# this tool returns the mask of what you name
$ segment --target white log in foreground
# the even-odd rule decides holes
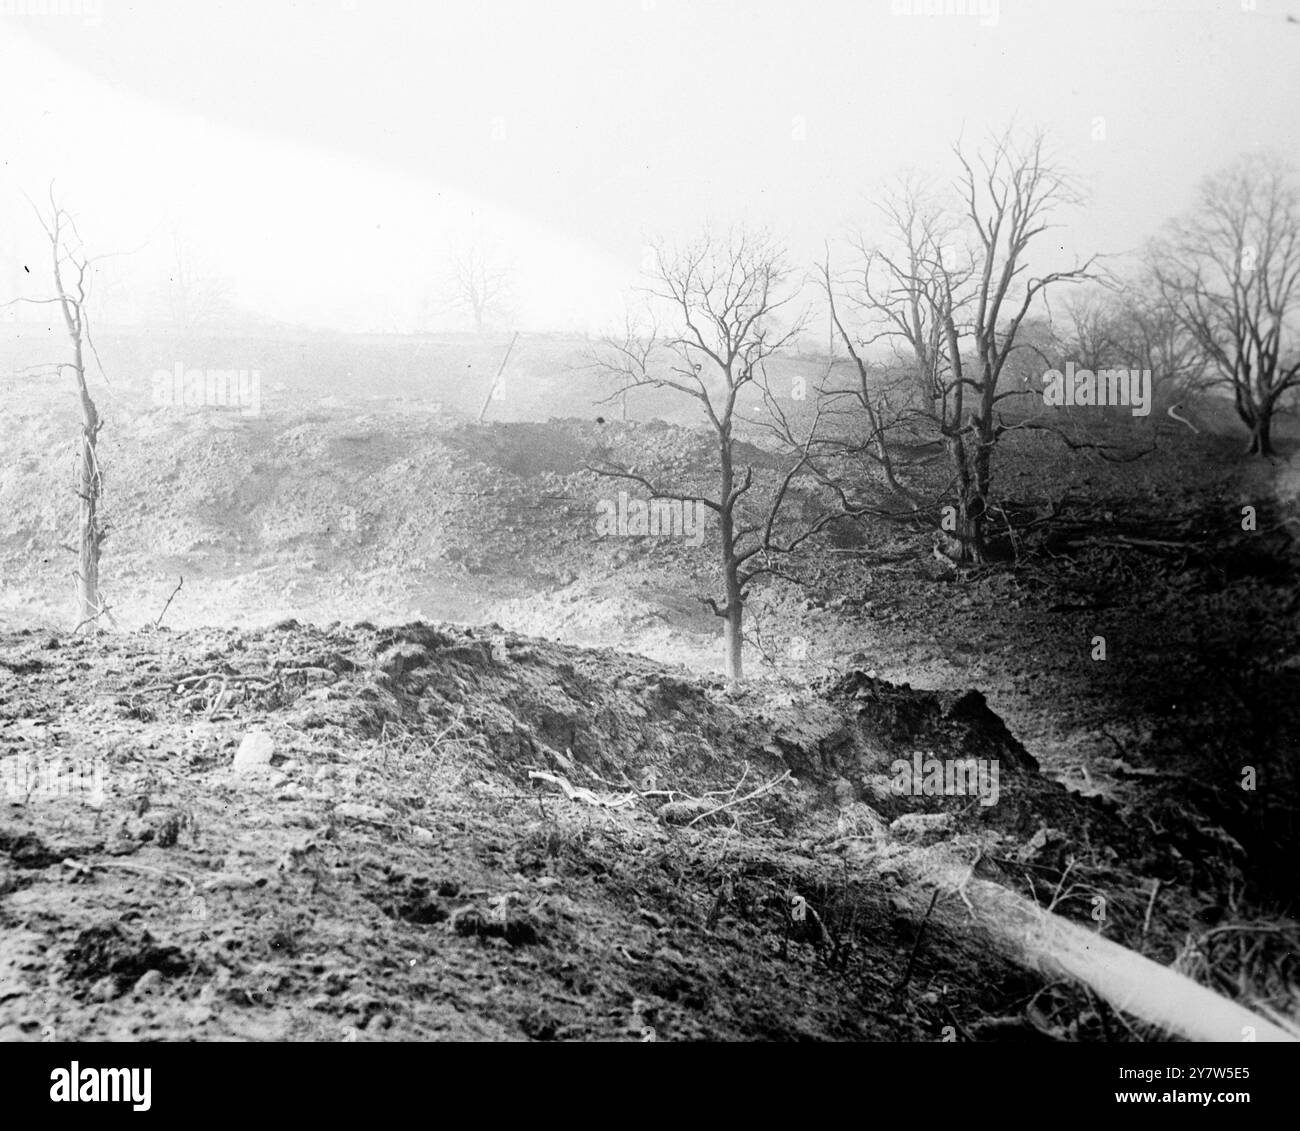
[[[966,897],[979,924],[1011,959],[1049,976],[1064,976],[1086,985],[1116,1009],[1159,1026],[1186,1039],[1210,1042],[1296,1042],[1299,1038],[1277,1024],[1199,984],[1184,975],[1048,911],[996,883],[971,877],[969,866],[947,854],[932,850],[902,866],[921,880]]]

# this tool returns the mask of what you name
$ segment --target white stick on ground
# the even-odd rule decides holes
[[[945,852],[931,851],[916,855],[901,866],[917,878],[951,892],[964,890],[977,923],[1016,961],[1051,976],[1064,976],[1085,984],[1115,1008],[1191,1040],[1214,1042],[1296,1042],[1300,1037],[1247,1008],[1229,1000],[1184,975],[1044,909],[994,882],[969,877],[969,866]]]

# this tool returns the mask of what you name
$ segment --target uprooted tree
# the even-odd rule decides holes
[[[809,509],[807,519],[795,514],[793,486],[802,474],[811,474],[818,428],[818,410],[803,424],[793,419],[769,380],[765,362],[795,340],[801,329],[800,319],[781,319],[792,298],[783,252],[765,235],[739,230],[722,237],[708,233],[685,247],[655,246],[655,265],[646,294],[651,316],[648,329],[605,340],[594,362],[617,384],[612,398],[624,397],[630,389],[647,388],[694,400],[710,432],[716,456],[714,489],[697,482],[660,482],[654,473],[608,460],[589,469],[602,476],[643,486],[650,498],[704,506],[718,521],[722,599],[702,598],[724,624],[725,674],[732,684],[743,679],[744,611],[752,584],[763,575],[786,576],[780,562],[837,517],[835,508]],[[767,476],[744,458],[736,427],[742,423],[781,436],[786,455],[775,475]],[[746,409],[765,414],[762,419],[744,417]]]
[[[849,276],[833,277],[828,265],[822,279],[832,304],[840,293],[866,323],[865,331],[854,336],[842,327],[841,338],[860,365],[864,348],[888,345],[910,370],[915,384],[911,404],[941,436],[953,471],[955,558],[975,564],[988,560],[987,518],[990,508],[994,451],[1003,434],[1027,422],[1005,419],[1000,408],[1008,398],[1027,395],[1023,384],[1008,388],[1002,383],[1013,355],[1028,344],[1030,319],[1055,284],[1090,279],[1093,261],[1029,276],[1029,250],[1049,228],[1050,214],[1079,200],[1070,178],[1049,159],[1041,132],[1021,142],[1009,131],[992,138],[971,156],[958,143],[952,148],[959,168],[953,201],[940,200],[917,181],[905,179],[881,201],[888,235],[877,246],[858,241],[858,265]]]
[[[1164,301],[1194,338],[1215,372],[1215,381],[1232,391],[1237,414],[1249,431],[1249,454],[1273,455],[1272,422],[1287,392],[1300,386],[1300,349],[1296,344],[1294,319],[1300,310],[1300,192],[1289,169],[1277,158],[1244,158],[1204,181],[1195,207],[1189,216],[1173,221],[1150,246],[1151,271]]]

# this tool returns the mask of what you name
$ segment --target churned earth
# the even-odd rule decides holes
[[[941,842],[987,876],[1086,924],[1097,891],[1108,895],[1107,935],[1173,963],[1196,905],[1187,861],[1134,826],[1122,806],[1052,783],[979,696],[899,688],[856,671],[798,692],[766,680],[741,692],[629,655],[552,644],[507,633],[431,625],[305,627],[292,622],[264,630],[144,631],[92,640],[27,631],[0,637],[0,732],[9,797],[0,818],[0,1039],[1123,1039],[1154,1035],[1073,989],[1025,970],[956,897],[912,881],[914,859]],[[899,795],[890,788],[895,762],[919,748],[999,764],[998,798]],[[1151,909],[1145,892],[1159,878],[1166,894]]]
[[[996,459],[1000,516],[1021,519],[997,565],[959,571],[930,553],[937,515],[900,506],[863,473],[880,511],[790,564],[805,584],[759,587],[748,610],[750,686],[735,696],[722,688],[717,622],[700,598],[716,595],[716,531],[701,540],[605,537],[596,510],[625,486],[593,473],[605,460],[707,485],[709,444],[681,422],[621,422],[556,376],[540,401],[568,418],[477,422],[430,395],[349,396],[344,379],[253,414],[153,407],[127,384],[101,441],[110,529],[102,578],[116,625],[96,640],[70,635],[70,457],[76,411],[53,389],[7,406],[0,424],[0,754],[10,783],[0,828],[0,1028],[7,1036],[620,1038],[771,1037],[1123,1039],[1154,1034],[1002,953],[958,897],[931,897],[912,856],[942,847],[994,880],[1246,1003],[1296,1017],[1300,623],[1294,534],[1300,515],[1297,461],[1244,461],[1230,426],[1204,409],[1199,434],[1166,420],[1109,423],[1122,464],[1033,433],[1011,434]],[[998,804],[899,797],[881,785],[893,760],[919,752],[954,758],[972,741],[1003,768]],[[946,470],[932,445],[899,446],[898,475],[920,492],[942,497]],[[769,482],[781,467],[756,430],[744,455]],[[269,753],[270,768],[235,772],[235,753]],[[791,920],[792,898],[813,912]]]

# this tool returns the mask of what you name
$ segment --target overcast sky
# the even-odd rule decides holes
[[[53,177],[94,249],[127,250],[135,278],[161,269],[173,227],[232,284],[237,301],[269,317],[348,329],[410,330],[455,234],[474,218],[514,259],[524,326],[598,328],[622,308],[649,237],[689,235],[704,222],[756,221],[772,227],[802,266],[818,254],[822,240],[870,218],[871,192],[904,165],[950,175],[949,144],[961,133],[974,140],[1014,119],[1049,129],[1058,157],[1081,177],[1092,199],[1058,236],[1069,252],[1130,250],[1188,202],[1199,178],[1240,153],[1271,148],[1291,157],[1300,136],[1300,23],[1287,22],[1287,3],[1245,0],[957,0],[953,15],[906,14],[899,0],[485,0],[447,4],[418,0],[227,0],[195,4],[161,0],[0,0],[0,153],[5,175],[0,187],[0,289],[13,289],[18,263],[40,252],[22,190],[39,195]]]

